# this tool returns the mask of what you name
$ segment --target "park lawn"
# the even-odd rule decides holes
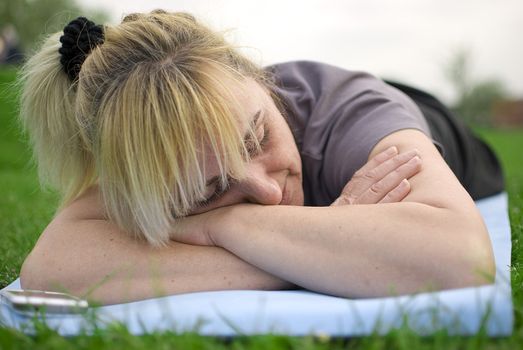
[[[490,339],[481,333],[474,337],[454,337],[441,332],[429,337],[419,337],[407,328],[392,332],[385,337],[373,336],[348,340],[307,337],[291,337],[271,335],[235,338],[231,340],[198,336],[194,334],[157,333],[138,337],[130,335],[125,328],[119,327],[97,332],[93,335],[64,338],[45,328],[40,329],[36,336],[30,337],[16,331],[0,327],[0,349],[17,347],[46,349],[85,348],[135,349],[148,348],[190,348],[205,349],[209,348],[258,349],[327,349],[356,348],[369,349],[388,348],[411,349],[417,348],[442,349],[516,348],[523,343],[523,325],[522,321],[523,301],[523,276],[521,271],[523,260],[521,237],[523,233],[523,130],[503,130],[475,129],[499,154],[506,173],[513,241],[512,262],[512,283],[516,321],[514,333],[510,338]],[[24,136],[20,133],[16,118],[16,97],[11,86],[16,76],[16,69],[2,68],[0,72],[0,192],[2,196],[0,203],[0,288],[4,287],[18,276],[22,262],[51,218],[58,199],[56,193],[40,190],[35,168],[30,161],[30,152]]]

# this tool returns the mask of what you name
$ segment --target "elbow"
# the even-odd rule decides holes
[[[57,262],[46,254],[44,254],[36,247],[25,260],[20,271],[20,284],[22,289],[50,291],[57,292],[65,292],[77,296],[82,295],[85,288],[82,287],[77,275],[70,273],[71,270],[57,265]]]
[[[22,289],[35,290],[48,290],[47,281],[48,274],[46,270],[46,265],[39,263],[33,253],[26,257],[26,258],[21,268],[20,273],[20,284]]]
[[[471,242],[472,251],[469,258],[471,268],[470,281],[472,286],[478,286],[488,284],[492,284],[495,282],[496,270],[495,260],[491,243],[488,233],[485,229],[481,237],[475,237]]]
[[[487,231],[483,224],[473,227],[464,232],[456,233],[462,235],[463,239],[459,241],[459,245],[453,266],[449,266],[449,272],[447,275],[447,280],[448,288],[455,288],[476,287],[494,283],[496,275],[496,266],[491,242]]]

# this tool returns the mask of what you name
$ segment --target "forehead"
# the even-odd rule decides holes
[[[235,104],[232,108],[233,112],[241,126],[242,130],[246,131],[257,111],[261,109],[267,104],[269,96],[263,86],[252,78],[245,78],[240,81],[232,83],[229,87],[232,95],[234,96]]]
[[[268,103],[270,96],[262,85],[252,78],[244,78],[238,81],[231,78],[225,78],[223,82],[229,91],[232,101],[230,109],[234,115],[234,119],[237,121],[239,130],[243,136],[246,134],[251,126],[254,119],[258,112]],[[208,180],[220,173],[218,162],[214,153],[211,149],[210,145],[204,145],[204,168],[205,176]]]

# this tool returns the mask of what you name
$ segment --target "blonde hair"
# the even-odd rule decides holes
[[[51,36],[25,66],[22,75],[21,118],[32,142],[41,180],[62,192],[62,206],[69,203],[94,184],[99,184],[108,218],[134,236],[144,238],[153,245],[161,245],[168,241],[175,217],[186,215],[205,195],[205,160],[208,155],[217,158],[222,185],[226,185],[229,177],[239,178],[243,176],[248,154],[238,117],[242,107],[226,82],[240,82],[248,76],[263,84],[270,85],[270,79],[264,71],[243,56],[218,33],[197,22],[190,14],[155,11],[149,14],[128,15],[120,25],[105,28],[105,42],[90,53],[83,64],[77,81],[71,82],[60,64],[60,33]]]

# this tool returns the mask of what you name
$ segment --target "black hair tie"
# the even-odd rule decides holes
[[[59,38],[62,45],[58,52],[62,55],[60,61],[65,71],[71,80],[71,81],[75,81],[78,77],[81,67],[87,56],[91,51],[94,48],[104,42],[104,34],[102,25],[98,25],[84,17],[78,17],[70,22],[63,30],[64,34]]]

